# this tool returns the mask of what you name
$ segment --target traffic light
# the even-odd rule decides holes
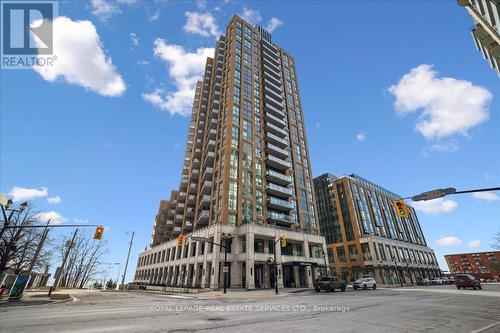
[[[183,246],[185,238],[186,237],[182,234],[180,234],[177,239],[177,246]]]
[[[280,239],[281,243],[281,247],[284,248],[287,246],[287,238],[285,236],[281,236]]]
[[[103,235],[104,229],[104,227],[102,226],[98,226],[95,231],[94,238],[96,240],[101,240]]]
[[[407,207],[403,200],[402,199],[394,202],[394,206],[396,209],[397,215],[401,218],[405,217],[407,218],[409,216]]]

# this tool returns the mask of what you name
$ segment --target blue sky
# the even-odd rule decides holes
[[[122,0],[117,2],[103,1],[62,1],[59,5],[60,18],[55,21],[55,52],[61,61],[54,69],[18,70],[1,70],[1,191],[32,198],[37,210],[70,223],[86,221],[107,226],[104,238],[109,242],[110,252],[106,261],[123,262],[126,256],[128,231],[136,231],[127,280],[132,278],[137,255],[150,241],[151,229],[160,199],[169,197],[170,190],[178,186],[189,118],[190,91],[201,70],[204,56],[214,47],[215,38],[225,27],[232,15],[239,14],[273,30],[273,41],[295,56],[314,175],[330,172],[336,175],[356,173],[404,196],[440,187],[452,186],[461,189],[498,186],[500,182],[500,79],[475,48],[469,31],[473,21],[455,1],[373,1],[369,2],[315,1],[250,1],[203,2]],[[468,195],[456,196],[418,206],[420,220],[429,245],[434,249],[443,269],[447,269],[442,256],[447,253],[488,250],[495,231],[500,228],[500,201],[498,195],[491,194],[478,198]]]

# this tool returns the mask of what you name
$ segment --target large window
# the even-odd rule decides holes
[[[347,261],[345,259],[345,251],[343,247],[338,247],[337,250],[337,255],[339,262],[343,262]]]
[[[350,261],[356,261],[357,259],[357,250],[356,245],[350,245],[348,246],[349,252],[349,257]]]
[[[254,252],[259,253],[264,253],[264,240],[260,239],[255,239],[254,242]]]
[[[245,170],[243,173],[243,195],[246,196],[252,196],[253,189],[252,174],[251,172]]]
[[[242,222],[245,223],[252,223],[253,221],[253,211],[252,202],[248,200],[243,200],[242,211]]]
[[[231,152],[230,163],[230,177],[235,179],[237,178],[238,170],[238,153],[236,150],[232,150]]]
[[[229,209],[233,210],[237,210],[237,183],[235,182],[230,182],[229,185]]]
[[[232,148],[237,149],[238,147],[239,134],[239,130],[238,127],[233,126],[232,129],[232,137],[231,144]]]
[[[243,123],[243,138],[247,140],[251,140],[252,138],[252,125],[251,121],[244,120]]]
[[[304,190],[299,190],[300,195],[299,206],[300,210],[305,211],[307,211],[307,198],[306,191]]]

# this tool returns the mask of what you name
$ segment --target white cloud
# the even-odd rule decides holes
[[[456,141],[454,139],[453,141],[445,142],[440,142],[432,144],[429,149],[430,152],[436,152],[451,153],[457,150],[459,147]]]
[[[62,201],[60,197],[58,196],[55,196],[47,198],[47,202],[51,204],[57,204],[61,202]]]
[[[479,200],[490,201],[495,201],[500,200],[500,198],[496,193],[490,192],[475,192],[471,195],[475,198]]]
[[[488,109],[492,94],[486,88],[474,85],[469,81],[446,77],[439,77],[439,72],[433,71],[431,65],[422,64],[403,76],[396,85],[392,85],[388,90],[396,97],[394,105],[399,115],[403,115],[421,110],[415,129],[420,132],[426,139],[437,139],[451,136],[456,134],[467,135],[469,130],[487,120],[489,116]]]
[[[152,16],[149,17],[150,22],[151,21],[155,21],[159,19],[160,17],[160,10],[159,9],[157,10],[156,11]]]
[[[455,201],[442,198],[438,198],[432,200],[426,201],[422,201],[414,202],[413,205],[415,209],[429,215],[435,215],[444,213],[448,213],[453,211],[459,206]]]
[[[456,237],[450,236],[445,236],[447,237],[443,237],[437,240],[436,243],[442,246],[457,246],[462,244],[462,241]]]
[[[201,9],[204,8],[206,8],[207,1],[205,0],[197,0],[196,3],[197,7]]]
[[[8,195],[14,202],[25,201],[29,201],[38,198],[46,197],[48,194],[48,188],[44,187],[40,189],[32,188],[26,188],[15,186],[14,186],[8,194]]]
[[[62,215],[55,211],[49,211],[47,212],[41,212],[35,215],[35,218],[39,220],[40,222],[44,222],[46,223],[50,218],[51,224],[58,224],[67,221],[67,219],[62,216]]]
[[[281,20],[273,17],[268,23],[266,27],[266,31],[267,30],[272,33],[276,28],[284,24],[285,23]]]
[[[261,20],[261,16],[258,10],[255,10],[249,9],[246,7],[244,7],[243,11],[240,15],[242,18],[252,24],[256,24],[260,22]]]
[[[356,140],[360,142],[362,142],[366,140],[366,135],[363,133],[360,133],[356,134]]]
[[[477,248],[481,246],[482,244],[480,240],[473,240],[469,242],[468,242],[467,246],[471,248]]]
[[[132,43],[134,46],[138,46],[139,44],[139,38],[138,38],[136,33],[132,32],[131,31],[130,35]]]
[[[149,62],[144,60],[141,60],[136,63],[139,65],[147,65],[151,64]]]
[[[219,35],[218,27],[215,18],[209,13],[185,12],[185,16],[187,17],[187,21],[183,28],[186,32],[200,35],[206,37]]]
[[[316,127],[319,128],[321,127],[321,125],[317,120],[316,122]]]
[[[194,97],[196,82],[202,77],[207,57],[213,57],[214,53],[214,48],[200,48],[193,52],[187,52],[180,46],[167,44],[165,40],[157,38],[154,43],[155,45],[155,55],[163,60],[167,63],[169,75],[173,80],[177,88],[175,92],[167,91],[161,87],[156,89],[150,93],[142,93],[144,99],[160,109],[167,111],[172,115],[177,114],[185,116],[190,114]]]
[[[104,96],[119,96],[123,94],[126,89],[125,83],[113,64],[111,58],[106,57],[102,48],[102,43],[94,25],[89,21],[73,21],[66,17],[57,17],[54,21],[54,55],[58,57],[54,62],[54,66],[34,66],[33,68],[47,81],[53,82],[58,80],[83,87]]]
[[[125,4],[130,5],[135,4],[138,0],[118,0],[114,1],[104,0],[91,0],[92,14],[99,18],[99,19],[103,21],[107,21],[111,17],[116,14],[121,13],[118,4]]]

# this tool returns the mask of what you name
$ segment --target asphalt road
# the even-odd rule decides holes
[[[216,292],[194,295],[169,295],[138,292],[100,292],[75,294],[74,301],[27,306],[0,306],[0,332],[72,332],[76,333],[103,332],[195,332],[200,331],[223,332],[414,332],[500,332],[500,284],[484,285],[483,290],[458,290],[453,286],[436,286],[394,289],[363,290],[330,293],[309,291],[294,293],[283,292],[275,296],[272,290],[246,291],[229,291],[226,295]]]

